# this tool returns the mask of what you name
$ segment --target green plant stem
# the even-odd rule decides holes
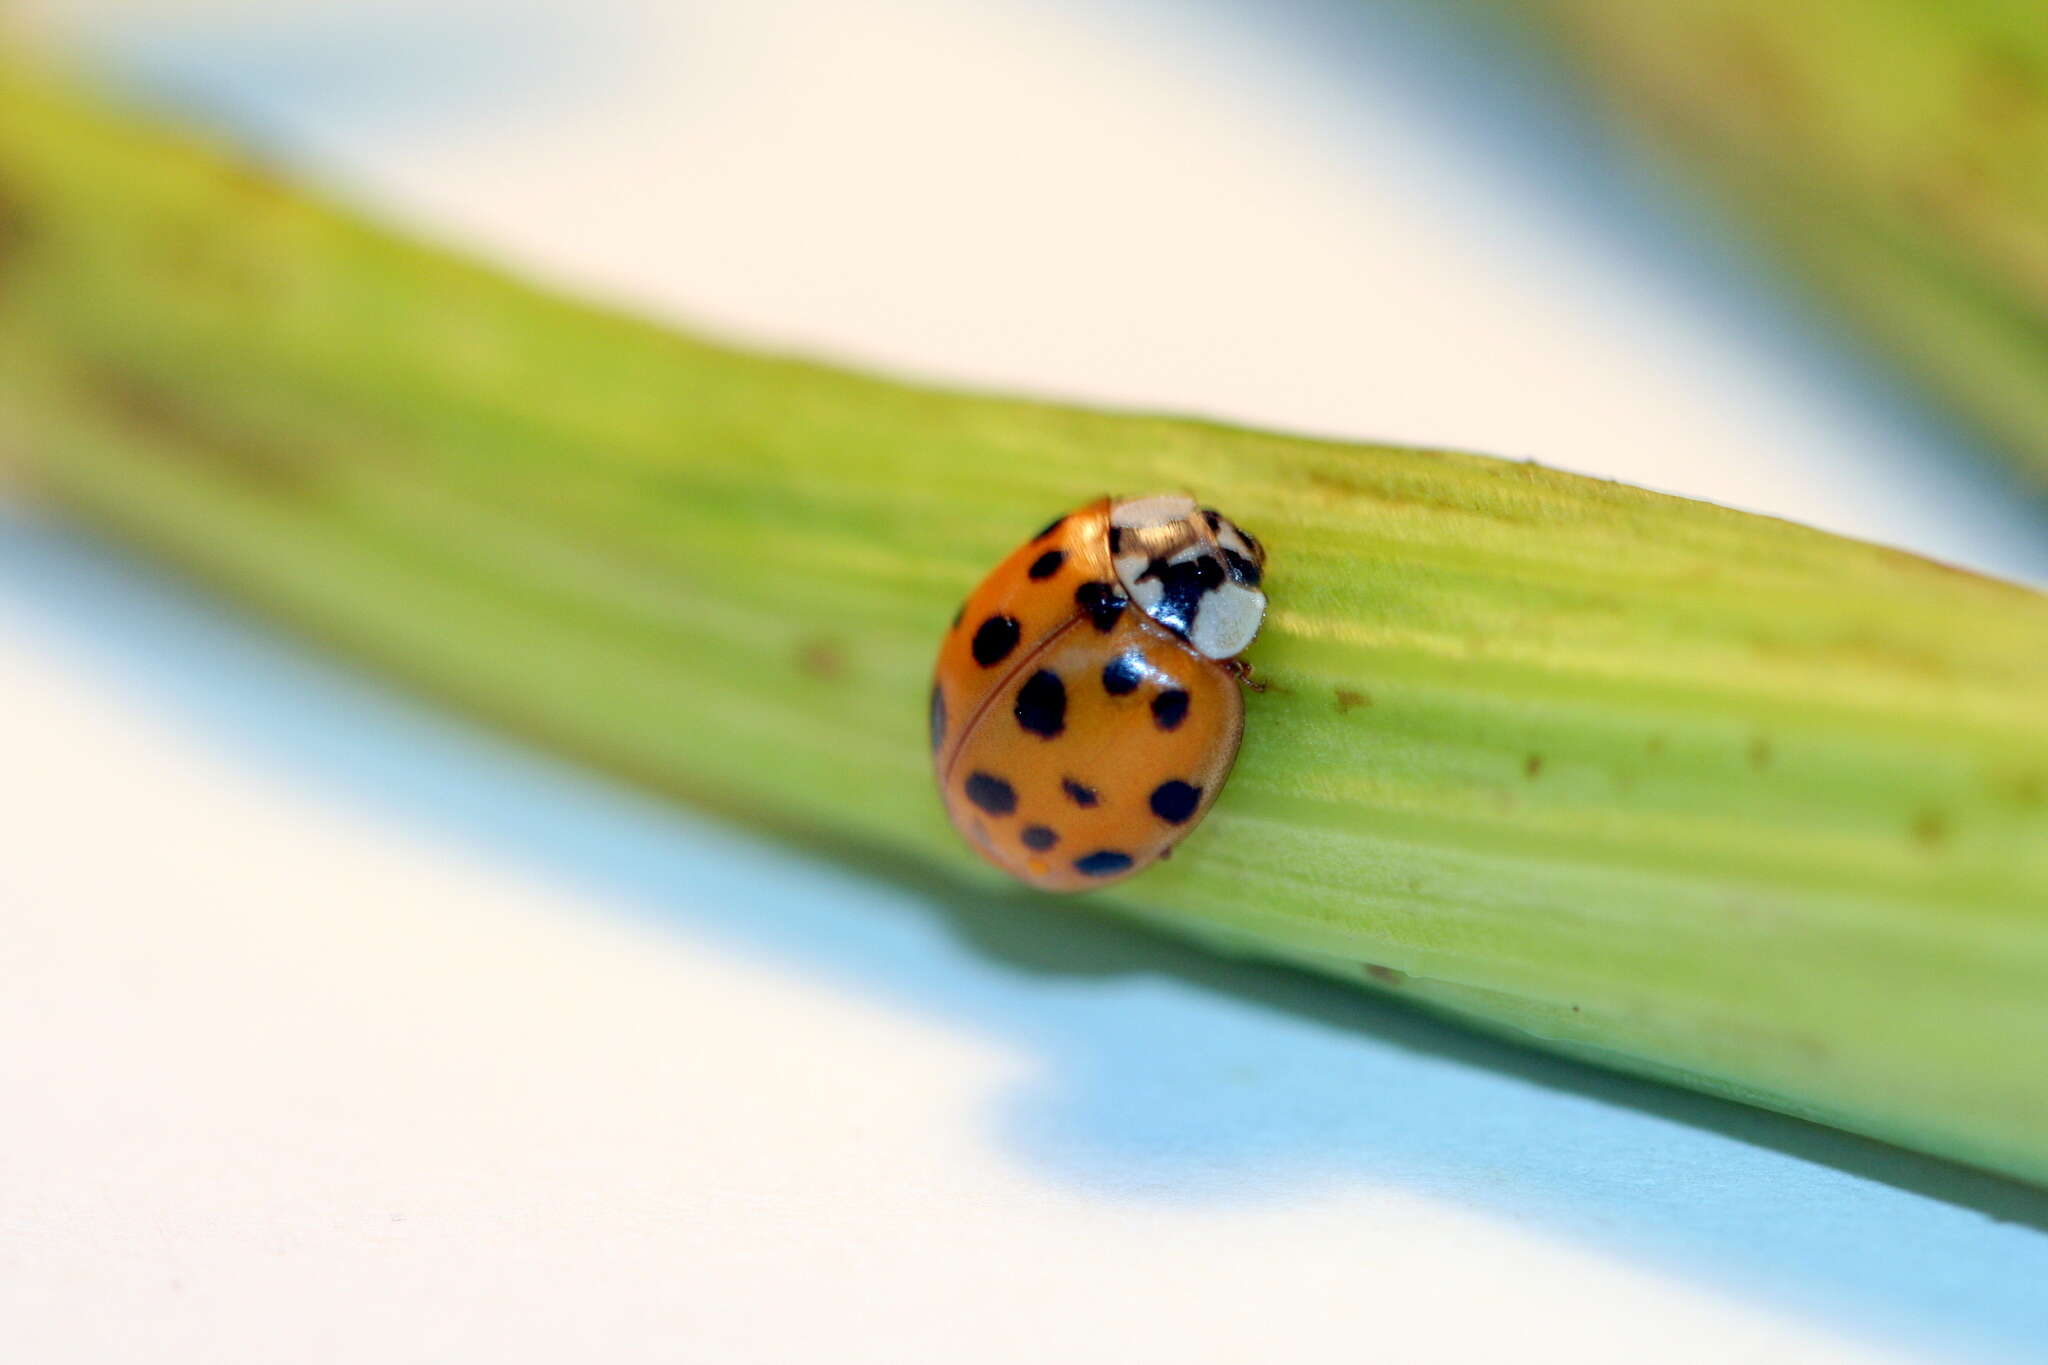
[[[1272,690],[1248,697],[1248,736],[1233,784],[1176,858],[1091,902],[1227,948],[1304,964],[1551,1048],[2048,1181],[2048,600],[2019,588],[1769,519],[1484,457],[1301,440],[1210,425],[921,390],[811,364],[734,352],[560,300],[359,223],[216,148],[161,132],[0,65],[0,457],[33,492],[329,642],[532,736],[666,790],[998,895],[998,884],[950,834],[930,784],[923,710],[929,665],[956,602],[998,556],[1051,515],[1105,492],[1191,486],[1269,542],[1274,613],[1251,657]],[[1019,913],[1057,918],[1087,904],[1017,895]]]

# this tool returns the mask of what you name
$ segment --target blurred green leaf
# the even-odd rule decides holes
[[[1536,21],[1617,119],[1720,187],[1786,252],[1805,277],[1981,429],[2048,494],[2048,17],[2037,0],[1666,0],[1642,5],[1599,0],[1534,0],[1507,8]]]

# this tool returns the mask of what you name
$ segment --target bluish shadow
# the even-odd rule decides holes
[[[628,912],[1001,1043],[1036,1058],[1035,1079],[990,1114],[990,1139],[1047,1178],[1109,1198],[1305,1206],[1336,1186],[1368,1182],[1424,1191],[1706,1279],[1859,1333],[1983,1360],[2039,1359],[2048,1341],[2048,1194],[1794,1121],[1522,1051],[1310,976],[1223,959],[1028,896],[976,893],[930,871],[829,861],[676,810],[467,727],[268,634],[115,553],[36,522],[0,516],[0,624],[64,653],[223,751],[422,836],[458,842],[587,895],[603,913]]]
[[[126,6],[47,21],[55,41],[84,50],[93,69],[131,98],[179,113],[185,120],[230,133],[251,153],[291,162],[296,173],[349,160],[346,148],[463,125],[499,126],[513,118],[535,120],[585,100],[592,89],[617,80],[636,52],[631,6],[596,0],[590,3],[499,7],[422,3],[408,7],[291,6],[269,14],[240,6],[210,13],[203,8]]]

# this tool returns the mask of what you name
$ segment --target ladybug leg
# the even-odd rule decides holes
[[[1268,689],[1268,684],[1255,678],[1252,665],[1241,658],[1231,658],[1225,665],[1247,689],[1257,693],[1265,693]]]

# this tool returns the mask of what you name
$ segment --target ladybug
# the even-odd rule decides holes
[[[1258,632],[1265,612],[1263,548],[1253,536],[1183,493],[1120,500],[1105,498],[1057,519],[1001,562],[967,599],[941,643],[929,705],[934,768],[947,814],[960,834],[994,865],[1037,889],[1072,892],[1116,881],[1163,857],[1201,820],[1231,771],[1243,732],[1241,682],[1250,672],[1237,658]]]

